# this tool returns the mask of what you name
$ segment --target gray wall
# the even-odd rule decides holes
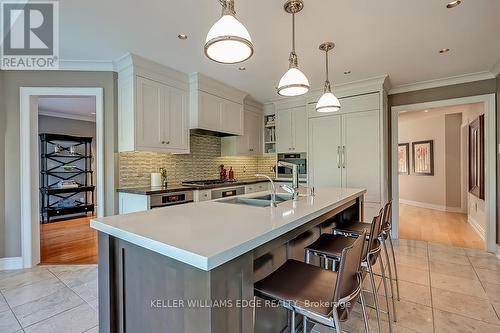
[[[5,184],[0,189],[0,198],[5,208],[3,223],[4,232],[0,236],[0,248],[4,248],[3,257],[15,257],[21,255],[20,201],[20,161],[19,138],[20,125],[19,112],[19,87],[101,87],[104,91],[104,151],[105,159],[104,163],[105,173],[105,214],[110,215],[116,213],[117,201],[115,190],[117,182],[116,163],[116,156],[117,138],[116,134],[117,122],[117,101],[116,72],[95,72],[61,71],[54,72],[38,71],[3,71],[3,88],[4,98],[0,100],[0,106],[5,108],[5,114],[4,128],[0,128],[0,137],[6,137],[3,145],[4,151],[0,150],[0,161],[5,158],[5,167],[0,178],[5,178]]]
[[[458,113],[454,114],[445,114],[445,150],[446,180],[446,207],[461,207],[462,199],[462,194],[461,171],[460,167],[461,163],[461,137],[462,113]]]
[[[500,244],[500,153],[497,156],[497,244]],[[497,144],[500,144],[500,75],[496,78],[497,89],[496,87],[497,99],[497,106],[496,104],[497,112]]]
[[[420,103],[472,96],[495,93],[497,93],[497,128],[500,128],[500,79],[498,76],[497,79],[491,79],[473,82],[423,90],[397,94],[389,95],[389,114],[391,111],[391,107],[401,105]],[[497,244],[500,244],[500,215],[497,213]],[[498,207],[500,203],[499,181],[497,177],[497,210],[500,214],[500,208]],[[389,161],[388,165],[391,166],[391,144],[389,141]],[[392,187],[391,171],[389,172],[389,191]],[[391,134],[390,113],[389,115],[389,127],[388,125],[389,135]],[[499,165],[497,162],[497,175],[500,176],[500,170]],[[497,134],[497,143],[500,142],[500,134]],[[499,163],[500,161],[500,156],[497,157]]]

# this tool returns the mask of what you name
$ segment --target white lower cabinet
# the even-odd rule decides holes
[[[261,182],[263,183],[250,184],[245,186],[245,194],[253,193],[257,192],[268,191],[269,189],[269,183],[267,182]]]

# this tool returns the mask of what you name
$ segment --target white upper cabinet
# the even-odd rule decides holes
[[[276,139],[277,151],[278,153],[301,152],[307,152],[307,121],[306,106],[299,106],[291,108],[278,110],[276,114]]]
[[[189,153],[189,134],[188,79],[186,75],[137,56],[129,54],[118,61],[117,66],[119,71],[118,78],[118,113],[119,151],[152,151],[176,153]]]
[[[244,134],[241,136],[231,136],[222,138],[222,156],[246,156],[261,155],[263,147],[263,125],[262,104],[254,102],[248,105],[245,101],[244,112]]]
[[[244,123],[243,100],[246,95],[246,93],[231,87],[198,73],[195,73],[190,75],[190,129],[216,132],[226,135],[243,135],[244,131]]]

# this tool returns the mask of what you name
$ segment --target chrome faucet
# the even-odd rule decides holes
[[[278,166],[290,168],[292,171],[292,186],[286,185],[282,185],[281,187],[286,191],[291,194],[292,194],[292,198],[293,200],[297,200],[299,196],[299,176],[298,167],[300,167],[296,164],[283,161],[278,161]]]
[[[268,176],[264,174],[255,174],[255,177],[259,177],[268,179],[270,182],[272,187],[271,198],[271,206],[273,207],[277,207],[276,198],[276,188],[274,182],[271,177]]]

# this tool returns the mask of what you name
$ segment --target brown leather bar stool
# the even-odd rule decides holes
[[[382,219],[382,227],[381,232],[378,238],[381,242],[384,248],[384,254],[387,267],[388,276],[390,281],[391,296],[394,317],[393,318],[394,322],[397,322],[397,317],[395,297],[393,285],[393,281],[396,281],[397,299],[400,300],[399,291],[399,281],[397,275],[396,260],[394,250],[390,236],[392,207],[392,200],[384,205]],[[353,222],[346,223],[333,229],[333,235],[343,235],[349,237],[357,236],[362,231],[370,228],[370,223],[353,221]],[[387,239],[389,239],[392,251],[392,256],[395,272],[395,279],[393,279],[391,263],[387,246]]]
[[[290,332],[295,333],[295,317],[297,313],[312,321],[335,329],[337,333],[342,333],[340,323],[347,320],[352,309],[349,305],[360,299],[366,332],[368,333],[368,319],[366,314],[364,297],[361,291],[362,280],[360,275],[365,233],[349,246],[342,250],[338,272],[327,270],[295,260],[287,260],[282,266],[265,278],[254,284],[255,295],[261,298],[276,301],[291,312]]]
[[[377,288],[375,281],[373,267],[376,263],[381,251],[381,242],[378,237],[382,232],[382,225],[383,209],[381,209],[378,216],[374,217],[373,222],[368,224],[370,228],[370,235],[365,243],[365,248],[362,265],[368,272],[375,304],[375,308],[377,316],[378,327],[381,333],[382,327],[380,317],[380,308],[377,295]],[[332,267],[335,267],[335,262],[338,262],[342,249],[354,241],[354,238],[348,237],[342,235],[326,234],[322,234],[317,240],[306,248],[306,262],[309,262],[311,254],[323,257],[332,260]],[[389,309],[388,292],[382,261],[380,259],[381,275],[384,280],[384,288],[386,297],[387,309]],[[389,310],[387,310],[390,331],[392,332],[391,318]],[[362,235],[367,233],[364,229],[357,239]]]

